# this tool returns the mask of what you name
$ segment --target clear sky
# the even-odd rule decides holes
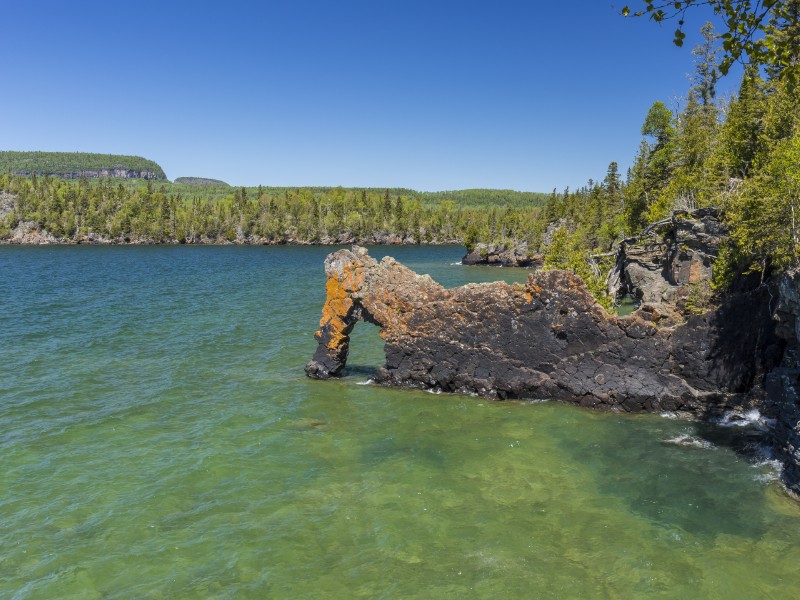
[[[326,0],[190,2],[144,0],[116,2],[6,0],[0,5],[1,33],[0,149],[98,152],[141,155],[159,162],[169,177],[200,176],[219,178],[235,185],[330,185],[410,188],[429,191],[481,187],[542,191],[582,185],[590,178],[601,179],[613,159],[624,169],[631,163],[639,142],[641,122],[653,101],[685,96],[693,64],[690,52],[703,22],[699,14],[687,25],[687,45],[681,50],[671,44],[674,22],[662,27],[643,19],[626,19],[617,14],[625,0],[526,1],[412,0]],[[735,75],[720,86],[724,90],[737,87]]]

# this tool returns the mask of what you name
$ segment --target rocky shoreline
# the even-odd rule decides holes
[[[639,297],[641,306],[625,318],[608,313],[598,304],[579,277],[565,271],[533,271],[524,285],[499,282],[446,289],[425,275],[419,275],[388,257],[377,263],[362,247],[333,253],[325,260],[327,298],[322,312],[316,353],[305,369],[308,376],[321,379],[339,375],[346,365],[350,333],[359,319],[378,325],[385,343],[385,365],[373,376],[376,383],[473,394],[496,399],[554,399],[596,409],[630,412],[676,412],[706,420],[757,409],[769,425],[768,435],[775,454],[784,464],[782,479],[788,491],[800,496],[800,273],[791,273],[763,282],[744,281],[722,297],[696,293],[707,288],[719,244],[726,234],[714,210],[679,214],[621,245],[615,269],[609,278],[610,287]]]
[[[530,268],[540,268],[543,264],[542,256],[529,250],[527,242],[504,243],[493,244],[477,243],[462,259],[462,264],[473,266],[496,266]]]
[[[431,240],[418,240],[410,236],[401,236],[386,232],[376,232],[368,236],[357,237],[350,234],[344,234],[336,236],[324,236],[318,239],[308,240],[296,238],[290,235],[279,238],[266,238],[258,236],[237,235],[233,240],[221,236],[217,237],[198,236],[181,238],[157,239],[137,236],[123,235],[113,238],[94,233],[89,233],[71,237],[58,237],[40,228],[38,224],[32,221],[22,221],[11,231],[0,237],[0,245],[318,245],[322,246],[353,245],[462,245],[459,239]]]
[[[93,169],[85,169],[66,171],[49,172],[20,169],[12,169],[13,175],[32,176],[48,176],[75,180],[84,178],[85,179],[118,178],[127,179],[162,180],[166,179],[162,175],[151,170],[129,169],[122,167],[109,167],[111,168]]]

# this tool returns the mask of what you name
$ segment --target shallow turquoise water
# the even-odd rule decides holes
[[[323,297],[322,248],[168,248],[0,248],[0,598],[516,598],[791,598],[800,586],[800,505],[782,495],[770,466],[734,452],[725,440],[740,433],[652,415],[629,416],[597,413],[559,404],[494,403],[475,398],[362,385],[382,356],[376,327],[357,326],[347,378],[329,383],[306,380],[301,369],[311,355]],[[524,280],[524,270],[458,267],[461,248],[377,248],[448,285],[498,278]],[[690,435],[691,446],[667,443]]]

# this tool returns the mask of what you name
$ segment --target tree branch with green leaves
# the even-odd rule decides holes
[[[627,5],[622,8],[621,15],[628,17],[646,17],[658,23],[678,21],[673,40],[675,45],[682,46],[686,37],[684,30],[687,16],[694,8],[707,7],[722,19],[724,26],[720,28],[723,32],[720,36],[723,54],[719,67],[721,73],[726,74],[735,62],[766,67],[771,75],[783,77],[795,85],[800,79],[800,0],[685,0],[680,2],[663,0],[642,0],[643,7],[639,10],[633,10]]]

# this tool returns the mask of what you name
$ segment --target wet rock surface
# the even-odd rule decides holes
[[[379,325],[385,344],[386,365],[374,375],[379,383],[473,393],[492,398],[552,398],[603,409],[631,411],[687,411],[708,416],[729,408],[751,406],[758,398],[752,393],[765,373],[780,359],[781,342],[775,335],[766,288],[730,296],[714,310],[686,319],[647,304],[626,318],[609,315],[597,304],[579,277],[564,271],[533,271],[524,285],[499,282],[446,289],[427,276],[420,276],[389,257],[378,263],[361,247],[335,252],[325,260],[327,296],[317,337],[318,349],[306,368],[307,375],[321,379],[340,374],[346,363],[350,332],[359,319]]]

